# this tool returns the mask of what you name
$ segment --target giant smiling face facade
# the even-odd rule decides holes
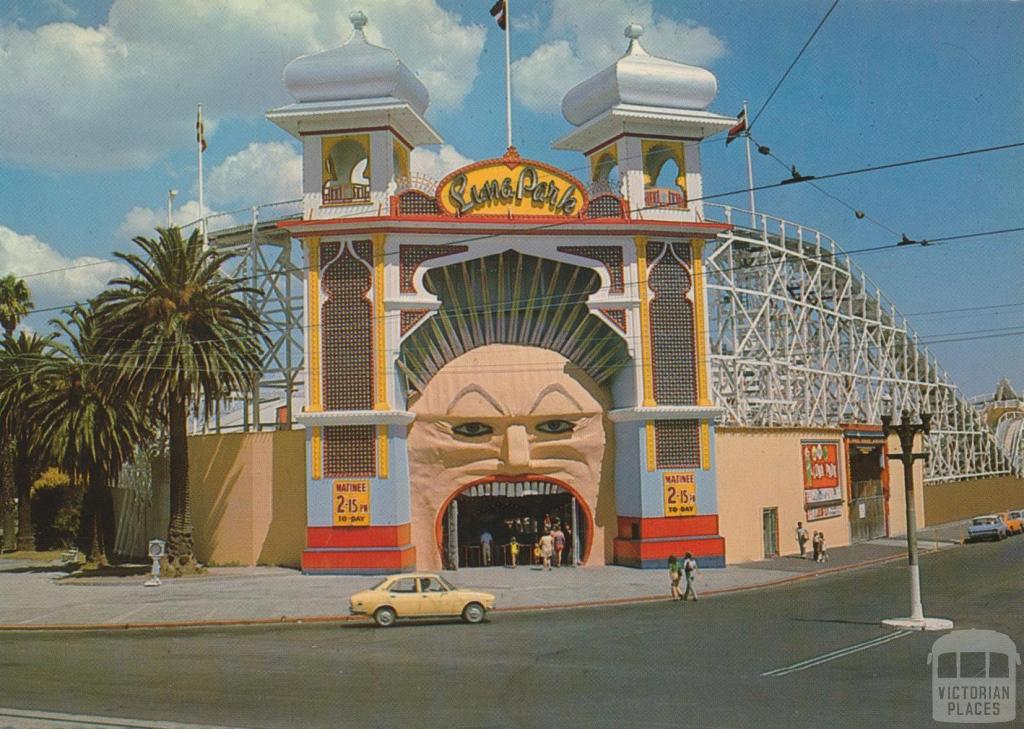
[[[444,365],[408,408],[417,415],[408,436],[410,467],[413,542],[417,550],[417,565],[422,569],[441,569],[440,519],[449,501],[468,487],[489,480],[520,481],[530,479],[560,484],[580,500],[591,549],[583,554],[586,564],[604,564],[608,548],[604,526],[615,522],[611,459],[613,448],[607,416],[608,395],[594,380],[557,352],[528,346],[496,344],[475,348]],[[615,530],[608,530],[608,541]]]

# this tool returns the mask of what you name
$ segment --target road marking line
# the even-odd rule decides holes
[[[94,716],[53,712],[15,709],[0,707],[0,723],[5,719],[28,719],[43,722],[53,722],[53,728],[76,727],[85,727],[89,729],[159,729],[245,729],[238,727],[190,724],[162,721],[151,721],[127,718]]]
[[[913,634],[916,631],[906,630],[900,630],[879,637],[843,648],[793,664],[762,673],[761,676],[779,677],[810,668],[858,652]]]

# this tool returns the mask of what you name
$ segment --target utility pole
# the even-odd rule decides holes
[[[889,459],[902,461],[905,491],[905,507],[907,526],[908,557],[911,586],[911,614],[909,618],[898,618],[883,620],[883,624],[896,628],[933,631],[938,630],[949,630],[953,628],[952,621],[940,618],[926,618],[923,612],[918,561],[918,553],[913,469],[915,461],[928,459],[929,453],[913,453],[915,437],[920,433],[930,434],[931,413],[921,413],[919,425],[910,423],[910,411],[905,408],[902,412],[902,423],[894,426],[890,415],[881,416],[884,435],[897,434],[901,444],[901,454],[889,454]]]

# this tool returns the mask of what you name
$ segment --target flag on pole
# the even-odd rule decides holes
[[[197,110],[196,133],[196,140],[200,147],[200,151],[205,152],[207,148],[207,143],[205,139],[204,128],[202,116],[201,104]]]
[[[500,29],[504,31],[507,30],[507,0],[497,0],[490,10],[490,14],[494,17]]]
[[[728,130],[726,145],[730,144],[733,141],[741,134],[747,130],[747,121],[746,108],[737,116],[737,124],[736,124]]]

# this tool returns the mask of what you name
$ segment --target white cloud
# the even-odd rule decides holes
[[[356,1],[339,4],[334,0],[298,0],[286,3],[263,0],[178,0],[173,3],[114,1],[104,24],[89,28],[65,21],[27,29],[8,24],[0,29],[0,159],[23,166],[57,170],[130,168],[147,165],[168,150],[193,145],[195,102],[203,100],[208,140],[215,144],[216,119],[229,117],[258,118],[267,108],[290,101],[281,80],[284,66],[296,56],[341,44],[352,33],[347,14],[359,6]],[[375,0],[369,11],[368,37],[392,47],[426,84],[436,107],[459,107],[476,77],[485,34],[483,25],[464,25],[459,15],[441,8],[435,0]]]
[[[571,87],[609,65],[622,56],[628,43],[621,32],[631,22],[641,23],[645,29],[641,42],[646,50],[654,55],[697,65],[706,64],[726,54],[725,42],[716,36],[706,27],[654,15],[652,0],[591,0],[583,13],[575,0],[553,0],[551,21],[548,27],[548,40],[527,56],[513,62],[514,93],[519,102],[536,112],[558,113],[564,95]]]
[[[446,144],[435,150],[424,148],[417,148],[412,151],[410,162],[411,172],[439,181],[456,169],[469,164],[473,161],[460,153],[451,145]]]
[[[251,205],[297,199],[301,197],[301,156],[291,144],[276,143],[251,143],[243,150],[229,156],[209,174],[208,183],[204,192],[209,195],[211,200],[219,204],[238,204]]]
[[[24,278],[31,291],[34,304],[36,308],[66,305],[89,298],[99,292],[111,278],[125,274],[128,270],[124,265],[92,256],[68,257],[33,235],[23,235],[0,224],[0,270]]]

